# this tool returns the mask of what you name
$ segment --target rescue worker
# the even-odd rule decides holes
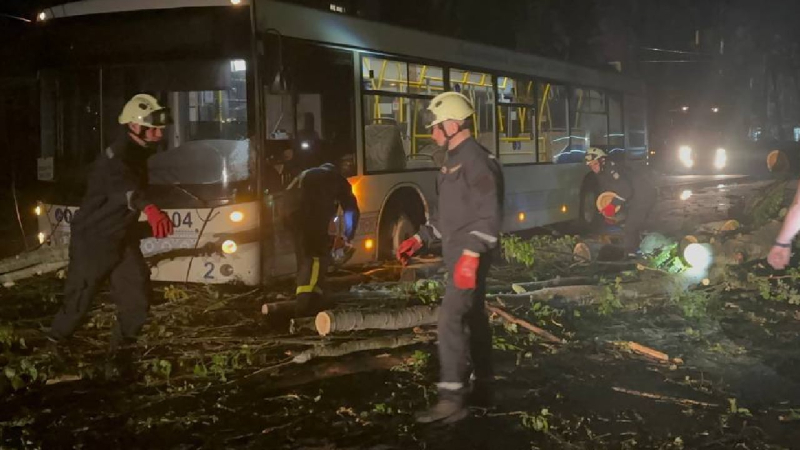
[[[405,263],[425,245],[429,245],[436,239],[442,239],[443,254],[449,277],[438,318],[438,348],[440,363],[440,381],[438,385],[438,402],[430,409],[417,415],[417,421],[424,423],[439,421],[450,423],[463,419],[467,414],[467,394],[473,404],[488,402],[493,373],[491,359],[491,333],[485,309],[486,278],[493,250],[497,248],[501,228],[504,185],[500,164],[493,155],[473,138],[471,132],[474,107],[468,98],[457,92],[446,92],[434,98],[427,109],[434,115],[430,125],[433,141],[447,149],[447,155],[437,180],[438,210],[414,236],[401,243],[397,250],[397,258]],[[469,381],[471,377],[473,382],[470,390]]]
[[[337,165],[329,163],[303,171],[289,185],[286,190],[287,202],[292,203],[289,207],[289,225],[292,229],[297,263],[296,285],[297,316],[307,316],[315,314],[323,309],[323,290],[324,280],[330,261],[333,240],[328,231],[330,222],[336,215],[339,207],[343,210],[344,230],[344,245],[348,247],[355,236],[360,214],[356,198],[352,191],[352,187],[343,174],[350,172],[349,161],[346,157],[340,159]]]
[[[638,253],[644,224],[656,200],[657,191],[647,175],[641,171],[633,171],[621,163],[611,160],[603,150],[595,147],[590,147],[585,154],[585,162],[596,175],[599,183],[600,191],[612,191],[618,195],[601,212],[607,219],[614,216],[619,207],[624,207],[627,215],[624,226],[623,247],[629,256],[634,256]]]
[[[169,110],[158,103],[157,99],[147,94],[137,94],[126,103],[118,119],[123,129],[120,137],[95,159],[90,168],[85,195],[71,224],[70,261],[65,287],[63,304],[55,316],[48,334],[49,339],[57,343],[72,335],[86,315],[101,285],[106,279],[110,280],[111,296],[117,307],[117,321],[112,331],[111,350],[115,351],[122,345],[133,341],[146,321],[151,293],[150,272],[140,249],[141,229],[137,224],[140,214],[144,212],[154,237],[165,238],[173,233],[173,222],[144,194],[148,181],[147,161],[163,138],[163,131],[169,120]]]
[[[790,261],[792,254],[792,242],[800,230],[800,184],[798,184],[798,189],[795,194],[793,201],[786,215],[780,231],[767,257],[767,261],[774,269],[781,270],[786,268]]]

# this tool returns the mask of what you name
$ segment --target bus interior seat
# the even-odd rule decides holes
[[[406,168],[406,156],[400,132],[396,125],[392,124],[373,123],[365,126],[366,166],[367,170],[372,171],[400,171]]]

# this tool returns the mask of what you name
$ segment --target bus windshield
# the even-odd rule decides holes
[[[149,160],[150,184],[155,185],[202,185],[225,184],[248,180],[250,176],[251,148],[249,144],[246,65],[245,60],[215,60],[217,61],[174,62],[121,66],[52,70],[42,73],[42,146],[39,180],[78,185],[85,183],[88,164],[126,130],[118,124],[118,116],[124,104],[132,95],[142,92],[153,95],[171,110],[173,123],[166,128],[161,149]],[[43,165],[50,170],[40,170]]]

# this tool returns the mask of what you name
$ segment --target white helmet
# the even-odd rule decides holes
[[[426,127],[430,128],[447,120],[465,120],[474,114],[474,108],[472,103],[467,97],[460,93],[456,92],[445,92],[433,98],[430,103],[428,110],[434,115],[433,119]]]
[[[168,108],[161,106],[156,98],[148,94],[135,94],[124,106],[118,120],[119,124],[127,124],[132,123],[153,128],[164,128],[167,124],[171,123],[171,119]]]

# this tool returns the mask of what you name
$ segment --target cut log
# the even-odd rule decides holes
[[[518,318],[498,307],[493,305],[486,305],[486,309],[490,312],[498,315],[508,322],[522,327],[542,338],[549,342],[561,344],[565,342],[549,332],[526,321]]]
[[[339,344],[318,346],[304,351],[293,358],[293,363],[304,363],[314,358],[327,357],[336,357],[358,352],[385,349],[392,349],[416,344],[430,342],[435,338],[431,335],[423,334],[421,335],[410,335],[392,336],[360,340],[344,342]]]
[[[625,253],[622,247],[609,243],[594,241],[586,241],[576,244],[572,251],[574,262],[579,263],[587,263],[595,261],[618,261],[624,259]]]
[[[264,303],[262,306],[261,311],[263,315],[280,316],[294,316],[296,311],[297,303],[295,300],[288,300],[282,301],[268,303]]]
[[[370,329],[394,330],[414,327],[418,326],[435,324],[438,316],[438,307],[416,306],[402,309],[386,311],[342,310],[329,310],[318,313],[315,320],[316,330],[322,337],[331,333]]]
[[[545,288],[564,286],[592,285],[597,283],[597,279],[592,277],[578,276],[574,277],[557,277],[553,279],[533,282],[512,283],[512,290],[519,294],[533,291]]]
[[[584,286],[563,286],[548,288],[522,294],[507,294],[494,296],[504,302],[517,305],[526,305],[532,302],[547,302],[557,298],[568,304],[574,303],[591,304],[606,296],[606,286],[588,285]],[[699,281],[691,278],[677,275],[641,281],[622,284],[616,295],[622,301],[629,301],[651,296],[668,296],[683,290]]]
[[[662,352],[632,341],[623,341],[621,342],[614,342],[613,344],[621,347],[626,348],[634,352],[648,357],[662,362],[670,362],[670,359],[668,355]]]

